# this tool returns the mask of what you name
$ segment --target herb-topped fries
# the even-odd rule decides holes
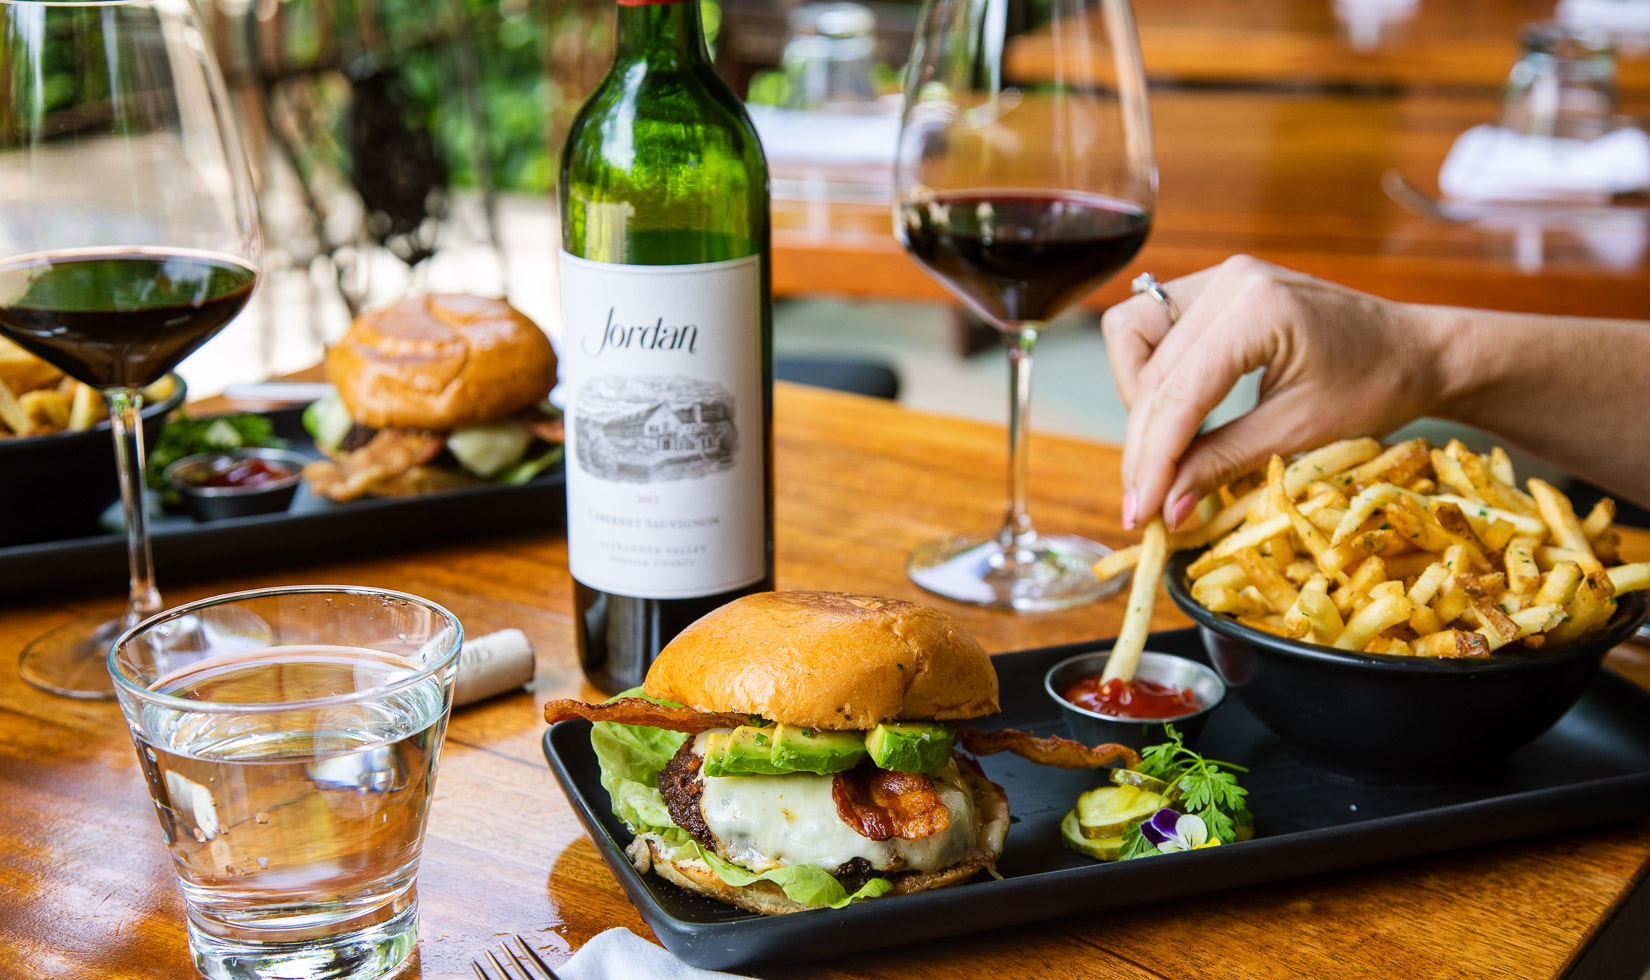
[[[1267,632],[1352,651],[1435,657],[1480,657],[1512,644],[1528,647],[1568,642],[1605,627],[1616,610],[1614,595],[1650,587],[1650,563],[1619,564],[1613,502],[1604,498],[1582,519],[1561,491],[1536,478],[1520,491],[1509,458],[1499,447],[1481,457],[1456,440],[1440,450],[1417,438],[1384,449],[1374,438],[1334,442],[1287,463],[1275,455],[1266,467],[1205,498],[1199,510],[1207,519],[1196,529],[1167,535],[1168,549],[1207,548],[1187,569],[1192,596],[1205,607]],[[1096,574],[1113,575],[1139,560],[1138,546],[1118,552],[1096,566]]]

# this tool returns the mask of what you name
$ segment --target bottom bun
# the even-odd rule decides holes
[[[707,865],[696,859],[677,859],[666,856],[674,848],[651,834],[642,834],[627,851],[640,872],[653,871],[678,886],[768,916],[824,907],[797,903],[786,896],[780,886],[768,881],[758,881],[746,886],[735,886],[723,881]],[[959,772],[971,791],[980,823],[974,851],[956,864],[934,871],[900,873],[885,896],[910,894],[965,882],[982,870],[992,866],[1000,857],[1009,823],[1008,803],[1004,790],[981,774],[971,760],[959,758]]]

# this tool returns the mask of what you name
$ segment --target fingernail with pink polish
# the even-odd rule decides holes
[[[1170,523],[1171,529],[1176,529],[1189,517],[1197,502],[1198,498],[1195,491],[1188,491],[1177,500],[1173,507]]]
[[[1135,525],[1137,502],[1137,493],[1131,489],[1125,493],[1122,503],[1121,511],[1122,523],[1125,530],[1132,530]]]

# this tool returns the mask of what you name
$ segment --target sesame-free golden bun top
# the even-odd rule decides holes
[[[556,356],[541,328],[503,300],[462,294],[434,294],[407,298],[386,308],[360,315],[326,357],[324,370],[357,423],[374,428],[450,429],[494,422],[544,399],[556,382]]]
[[[815,591],[753,593],[705,614],[670,642],[651,666],[644,682],[645,693],[703,711],[751,714],[780,723],[830,730],[864,730],[888,720],[963,720],[998,712],[998,681],[988,655],[973,637],[945,614],[918,603],[893,598]]]

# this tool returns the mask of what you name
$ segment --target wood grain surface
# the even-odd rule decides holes
[[[1650,822],[1641,821],[1213,895],[756,972],[775,978],[1107,977],[1174,978],[1558,977],[1623,902],[1650,863]],[[425,595],[453,609],[473,635],[507,627],[523,628],[538,648],[534,689],[455,712],[447,735],[420,873],[421,937],[417,961],[401,976],[466,977],[472,955],[506,935],[521,932],[558,962],[600,930],[617,925],[649,935],[567,806],[540,756],[541,702],[553,696],[593,697],[575,661],[564,539],[555,534],[509,535],[421,549],[410,527],[406,551],[370,557],[320,555],[298,568],[225,567],[208,579],[161,578],[170,601],[278,583],[337,582],[386,586]],[[11,665],[26,640],[79,614],[116,611],[122,593],[107,593],[0,604],[0,901],[0,977],[113,978],[190,976],[180,894],[124,725],[115,706],[52,698],[24,685]],[[775,420],[779,586],[842,589],[924,598],[902,575],[904,553],[931,535],[995,524],[1004,465],[1002,428],[906,411],[888,403],[781,384]],[[1043,527],[1120,543],[1115,447],[1040,435],[1033,444],[1031,511]],[[1064,613],[1024,616],[935,603],[960,618],[992,652],[1113,636],[1122,612],[1116,600]],[[1645,684],[1650,664],[1636,648],[1615,654],[1611,662]],[[1650,535],[1633,533],[1626,547],[1630,557],[1650,556]],[[1165,628],[1184,624],[1165,599],[1154,625]]]

